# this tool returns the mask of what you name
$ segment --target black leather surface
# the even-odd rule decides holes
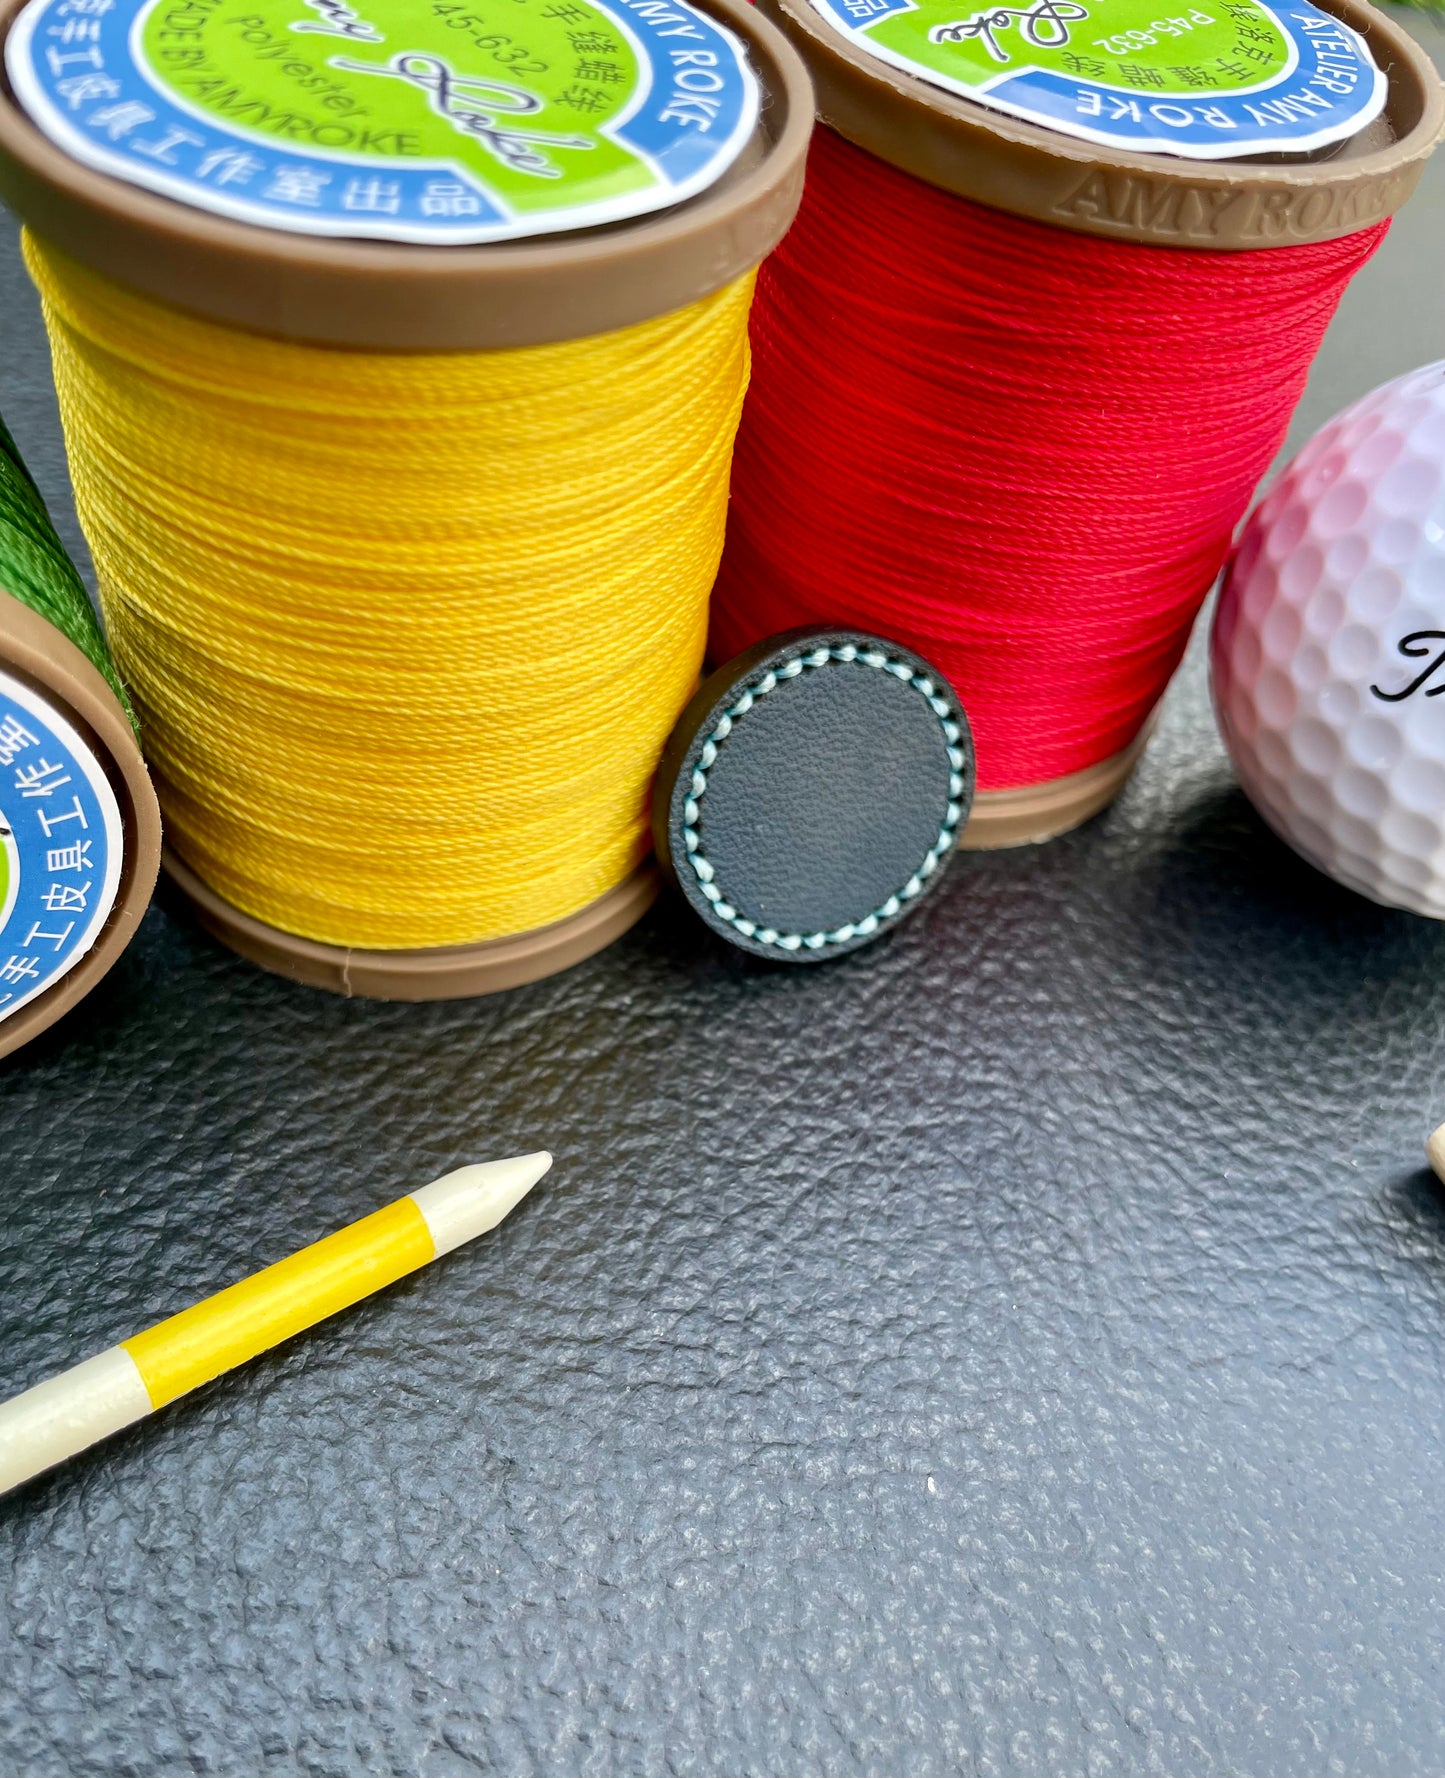
[[[886,943],[816,971],[778,971],[721,948],[671,905],[605,955],[552,982],[484,1002],[418,1008],[341,1001],[260,975],[163,905],[107,983],[60,1026],[0,1068],[0,1391],[18,1388],[467,1159],[551,1145],[556,1169],[501,1232],[0,1504],[0,1773],[815,1774],[1433,1774],[1445,1769],[1445,1202],[1421,1167],[1420,1140],[1445,1113],[1445,929],[1338,892],[1279,847],[1236,793],[1206,710],[1196,653],[1138,778],[1110,815],[1047,849],[960,860],[938,895]],[[1330,336],[1302,427],[1395,370],[1445,352],[1440,168]],[[0,403],[50,493],[62,485],[37,324],[8,237],[0,264]]]

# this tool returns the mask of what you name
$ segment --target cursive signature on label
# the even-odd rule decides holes
[[[419,52],[400,52],[384,65],[333,57],[330,64],[339,69],[399,79],[425,92],[432,110],[461,134],[471,137],[496,158],[517,171],[544,178],[561,178],[562,171],[545,152],[547,148],[592,149],[593,143],[584,136],[558,135],[510,126],[504,119],[540,112],[544,101],[530,90],[493,79],[458,74],[440,57]]]
[[[1445,630],[1420,630],[1405,636],[1399,644],[1399,652],[1408,659],[1420,660],[1430,656],[1429,664],[1401,689],[1388,692],[1373,683],[1370,688],[1373,694],[1383,701],[1395,703],[1404,701],[1422,690],[1428,682],[1445,664]],[[1427,698],[1445,694],[1445,677],[1423,693]]]
[[[364,20],[343,0],[303,0],[321,16],[317,20],[294,22],[289,27],[292,32],[339,36],[356,40],[375,42],[385,41],[382,34]]]
[[[1005,64],[1012,58],[999,41],[996,33],[1017,27],[1024,42],[1034,47],[1049,48],[1065,46],[1070,42],[1069,24],[1089,18],[1088,8],[1074,0],[1037,0],[1036,4],[1028,8],[998,7],[971,15],[968,19],[932,27],[928,39],[934,43],[961,42],[976,38],[980,40],[992,59]]]

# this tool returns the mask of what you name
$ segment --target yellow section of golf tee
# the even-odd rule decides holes
[[[406,1197],[121,1343],[139,1372],[156,1409],[430,1262],[436,1251],[430,1229],[414,1198]]]
[[[142,1378],[153,1407],[158,1408],[369,1295],[499,1224],[551,1165],[550,1155],[541,1153],[462,1168],[120,1344]]]

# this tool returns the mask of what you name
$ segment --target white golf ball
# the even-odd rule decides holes
[[[1327,875],[1377,901],[1445,920],[1445,366],[1445,360],[1397,379],[1364,397],[1325,426],[1286,468],[1247,522],[1221,592],[1211,638],[1211,677],[1216,714],[1241,783],[1258,810],[1283,838]]]

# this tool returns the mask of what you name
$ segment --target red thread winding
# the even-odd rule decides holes
[[[800,218],[762,271],[752,322],[754,371],[737,445],[727,546],[713,602],[713,654],[721,660],[776,630],[830,621],[882,632],[931,657],[958,688],[975,731],[980,789],[1040,784],[1112,757],[1130,743],[1165,688],[1256,484],[1278,450],[1322,336],[1348,281],[1382,241],[1387,223],[1336,241],[1238,253],[1161,249],[1071,233],[974,205],[897,171],[824,128],[816,133]]]

